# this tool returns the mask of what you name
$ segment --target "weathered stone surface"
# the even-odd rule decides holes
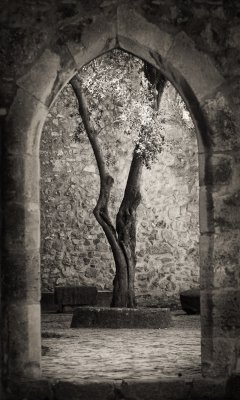
[[[210,336],[219,338],[220,337],[232,338],[240,334],[240,316],[239,312],[240,302],[240,291],[232,289],[220,289],[212,291],[202,291],[201,296],[201,314],[203,326],[202,333],[204,337],[210,337]]]
[[[15,377],[19,377],[31,379],[38,379],[41,374],[41,370],[40,366],[41,362],[40,346],[41,342],[40,323],[40,307],[39,302],[34,304],[32,300],[28,301],[15,300],[7,303],[8,298],[2,305],[4,314],[4,321],[2,325],[2,330],[5,334],[3,340],[3,378],[6,379],[10,376]],[[8,335],[10,331],[12,335]],[[31,359],[31,363],[29,362],[29,358]]]
[[[216,151],[222,152],[227,151],[231,151],[235,146],[235,150],[239,150],[240,146],[240,141],[238,133],[239,131],[239,116],[236,112],[235,106],[232,102],[232,98],[231,93],[226,93],[226,89],[225,91],[219,91],[213,94],[211,97],[207,98],[202,106],[203,113],[209,128],[211,139],[211,147]]]
[[[239,252],[240,251],[239,244],[240,239],[238,229],[231,232],[223,232],[211,235],[207,234],[200,237],[200,258],[201,280],[200,284],[202,289],[221,288],[238,288],[240,284]]]
[[[232,179],[233,171],[234,156],[227,154],[214,154],[204,153],[199,155],[199,162],[200,166],[199,171],[199,186],[210,185],[226,185],[230,183]]]
[[[39,221],[39,212],[37,204],[26,204],[22,205],[11,203],[4,215],[4,219],[3,221],[5,229],[6,235],[3,241],[3,247],[6,251],[6,253],[10,253],[9,248],[12,248],[12,252],[19,254],[23,254],[27,251],[31,250],[35,251],[39,249],[40,236],[38,227]],[[23,250],[23,246],[25,247]]]
[[[4,132],[4,139],[3,143],[6,154],[22,156],[26,154],[35,155],[39,156],[39,143],[42,130],[48,111],[47,107],[24,90],[19,88],[7,116],[6,125]]]
[[[126,43],[125,38],[129,41],[136,42],[138,43],[138,45],[158,51],[160,55],[164,58],[172,44],[174,36],[167,32],[158,28],[157,26],[151,23],[140,14],[138,14],[134,8],[134,4],[132,7],[128,4],[123,4],[118,7],[118,33],[119,41],[120,45]],[[148,35],[145,34],[146,30],[148,31]]]
[[[75,306],[96,305],[97,303],[97,291],[96,287],[86,287],[82,286],[76,287],[60,287],[60,286],[55,288],[54,297],[55,295],[55,303],[58,304],[59,311],[61,311],[64,305],[65,306]]]
[[[240,290],[220,289],[219,290],[209,291],[202,291],[201,296],[201,308],[202,330],[202,357],[204,361],[202,367],[204,376],[209,375],[213,377],[229,376],[236,371],[236,360],[237,344],[236,339],[239,335],[240,326],[239,311],[240,298],[239,291]]]
[[[114,15],[111,16],[111,19],[106,17],[104,14],[99,13],[92,18],[88,16],[84,17],[80,16],[78,20],[77,19],[73,20],[72,24],[62,28],[61,31],[61,35],[74,59],[78,68],[79,69],[95,58],[112,49],[116,47],[116,20]]]
[[[20,398],[26,398],[30,400],[65,400],[66,396],[70,400],[120,400],[134,399],[145,400],[183,400],[187,399],[192,400],[202,400],[203,398],[209,400],[237,400],[239,391],[238,377],[234,377],[228,381],[225,389],[225,381],[216,381],[208,379],[197,378],[192,380],[175,379],[147,380],[143,380],[139,381],[129,380],[119,383],[111,381],[107,383],[99,382],[84,383],[60,381],[56,383],[45,380],[40,380],[36,382],[26,381],[24,383],[14,382],[13,387],[6,392],[6,400],[20,400]]]
[[[3,195],[4,201],[9,202],[13,202],[22,203],[26,202],[39,203],[39,191],[38,189],[40,173],[39,168],[39,160],[38,156],[34,156],[27,154],[19,155],[10,155],[4,158],[4,169],[2,175],[2,183],[6,189]]]
[[[3,244],[5,248],[8,252],[10,248],[16,253],[22,252],[23,246],[25,250],[38,250],[40,246],[40,231],[39,233],[40,218],[39,205],[34,203],[25,203],[21,204],[10,202],[4,213],[3,223],[5,228],[5,234]]]
[[[208,377],[220,379],[227,376],[231,376],[232,372],[232,362],[234,358],[235,348],[235,340],[227,338],[208,338],[202,337],[201,342],[202,366],[202,373],[204,377]]]
[[[213,400],[220,400],[224,399],[225,383],[223,382],[218,382],[211,380],[198,379],[182,380],[179,378],[178,380],[170,379],[155,381],[153,380],[150,382],[145,381],[141,382],[127,381],[122,383],[119,389],[119,394],[121,393],[126,399],[130,396],[141,400],[148,400],[150,395],[152,400],[182,400],[187,398],[190,400],[200,400],[204,399]]]
[[[110,398],[113,396],[114,389],[112,383],[96,383],[98,382],[77,385],[73,383],[63,382],[58,382],[54,387],[54,392],[57,400],[64,400],[67,398],[70,400],[82,400],[93,399],[100,400]]]
[[[193,41],[187,36],[185,32],[180,32],[176,37],[174,42],[167,55],[167,61],[171,63],[183,76],[186,80],[199,100],[216,90],[216,88],[222,84],[224,80],[215,66],[213,60],[205,54],[197,50]]]
[[[53,46],[45,49],[40,58],[38,64],[33,67],[27,74],[17,81],[18,86],[24,89],[48,107],[50,107],[58,93],[67,82],[77,71],[77,67],[73,58],[67,47],[59,41]]]
[[[120,398],[126,399],[129,397],[134,399],[134,398],[142,400],[150,397],[147,396],[151,396],[151,400],[165,399],[169,399],[175,398],[180,400],[187,397],[189,393],[189,389],[188,385],[184,384],[180,381],[175,380],[170,384],[171,380],[164,381],[152,381],[147,384],[147,382],[133,382],[129,381],[123,382],[119,386],[117,393],[118,393]]]
[[[117,329],[126,328],[130,329],[143,328],[153,329],[166,328],[171,325],[171,317],[170,310],[166,308],[164,309],[138,309],[118,308],[82,307],[74,310],[71,326],[73,328],[108,328]]]
[[[202,186],[199,193],[200,205],[200,231],[202,234],[207,233],[212,233],[229,232],[232,230],[237,230],[239,226],[240,218],[237,206],[239,197],[239,188],[234,185],[231,187],[227,186],[221,187],[217,187],[212,193],[212,187],[206,186],[207,187]]]
[[[10,254],[4,253],[2,255],[2,260],[5,266],[4,271],[2,274],[2,290],[5,301],[13,302],[24,301],[30,304],[39,302],[40,298],[40,284],[39,280],[40,274],[40,256],[39,251],[31,249],[27,251],[16,250]],[[28,277],[28,281],[26,283],[26,276]],[[15,273],[12,273],[13,269]]]
[[[25,382],[19,382],[19,380],[13,381],[12,384],[7,386],[6,393],[6,397],[4,397],[4,400],[18,400],[22,399],[35,400],[53,400],[54,396],[53,390],[53,386],[51,382],[47,380],[41,379],[35,381],[27,379]]]
[[[188,314],[199,314],[200,312],[200,290],[196,288],[194,289],[190,289],[186,291],[181,292],[180,295],[181,305],[183,310]]]

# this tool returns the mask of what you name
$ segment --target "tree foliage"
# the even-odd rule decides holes
[[[156,160],[157,155],[161,152],[164,140],[163,127],[163,118],[160,117],[155,105],[156,91],[152,84],[147,79],[144,72],[144,63],[140,60],[118,50],[115,50],[102,57],[94,60],[82,69],[80,76],[82,80],[82,87],[88,103],[89,112],[92,126],[101,138],[101,134],[107,135],[115,132],[117,137],[119,133],[128,135],[132,145],[136,145],[136,151],[142,159],[146,167],[150,168],[152,162]],[[84,134],[84,128],[81,123],[76,135],[79,141]],[[111,149],[106,148],[106,158],[109,166],[113,160],[111,156]]]

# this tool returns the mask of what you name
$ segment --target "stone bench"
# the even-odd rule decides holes
[[[72,311],[72,309],[78,306],[87,306],[85,305],[94,306],[97,304],[97,288],[93,286],[92,287],[82,286],[74,286],[76,287],[68,286],[60,286],[55,288],[54,297],[55,295],[55,302],[58,307],[58,312],[68,311]]]
[[[54,292],[42,292],[41,295],[41,310],[44,314],[45,311],[46,313],[51,312],[56,312],[57,310],[57,306],[55,303],[55,301]]]
[[[200,314],[200,289],[196,288],[192,289],[191,289],[181,292],[180,295],[180,299],[182,308],[187,314],[191,315],[196,314]]]

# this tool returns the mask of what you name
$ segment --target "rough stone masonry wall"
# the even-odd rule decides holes
[[[114,273],[114,261],[103,231],[94,218],[92,211],[95,205],[99,190],[99,178],[92,150],[86,136],[82,135],[80,143],[74,141],[75,133],[81,119],[77,116],[77,103],[69,84],[61,94],[49,114],[43,131],[41,143],[41,254],[42,290],[51,291],[57,285],[95,285],[100,289],[111,290]],[[169,84],[162,99],[161,112],[164,117],[165,142],[164,149],[150,170],[144,169],[142,190],[143,200],[138,210],[136,288],[139,304],[152,305],[158,304],[176,306],[179,300],[179,291],[198,285],[199,274],[198,259],[198,168],[196,135],[190,118],[173,87]],[[112,158],[111,167],[116,183],[111,196],[111,209],[114,216],[123,194],[133,146],[128,136],[122,135],[115,137],[114,133],[107,138]]]

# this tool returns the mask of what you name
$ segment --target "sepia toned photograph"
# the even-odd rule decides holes
[[[1,230],[0,299],[1,374],[0,399],[5,400],[240,400],[240,2],[236,0],[0,0],[0,56]]]

